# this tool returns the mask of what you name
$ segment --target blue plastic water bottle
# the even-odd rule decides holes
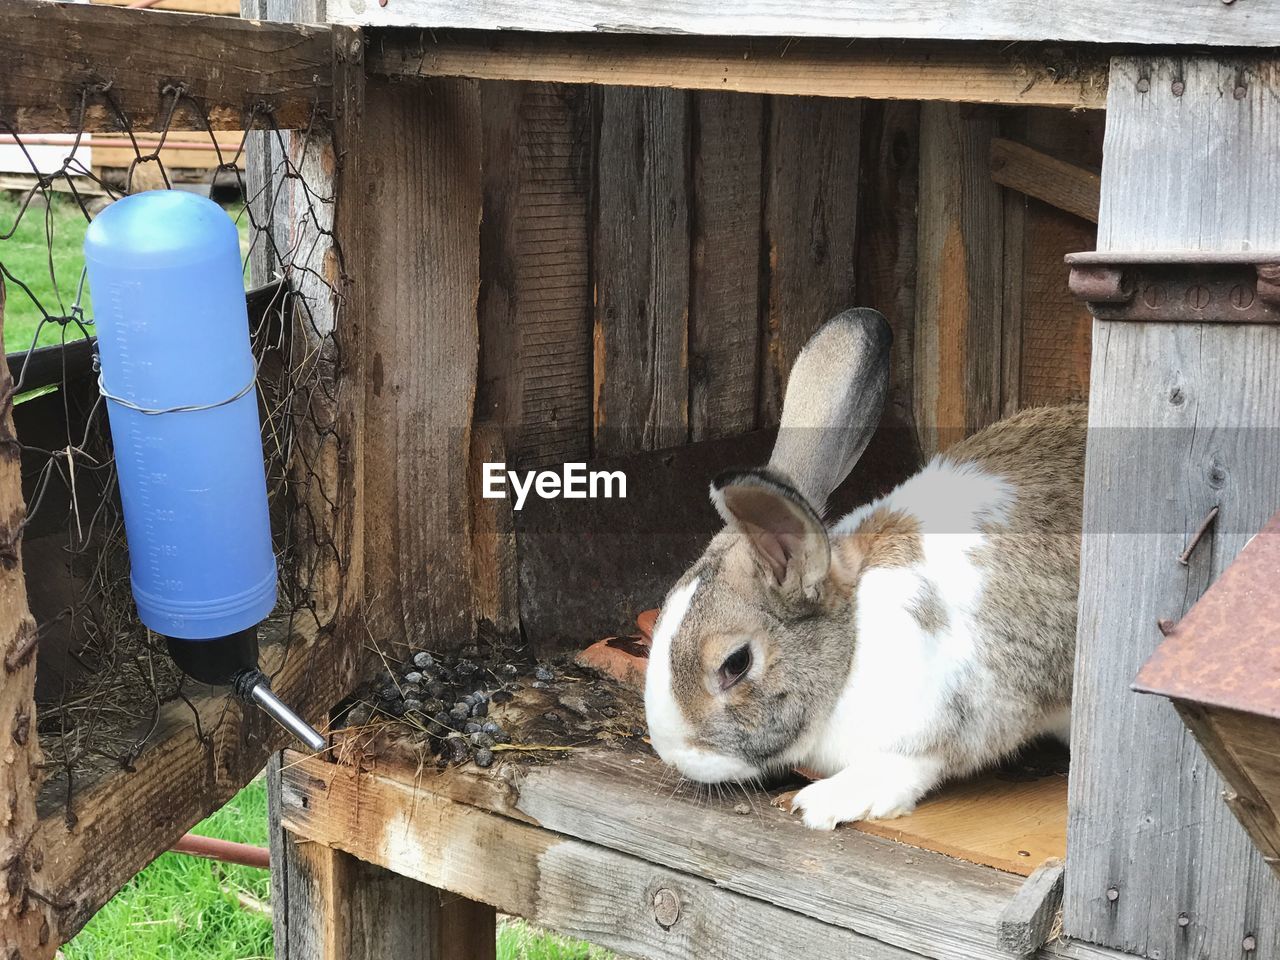
[[[164,636],[198,640],[221,637],[259,624],[276,602],[276,566],[272,550],[260,426],[237,228],[215,202],[191,193],[164,190],[128,196],[109,206],[90,224],[85,239],[86,264],[95,309],[102,384],[107,403],[132,567],[132,586],[141,622]]]
[[[102,392],[106,397],[131,563],[131,584],[141,622],[169,639],[169,648],[184,671],[207,683],[234,683],[241,696],[257,702],[314,746],[324,740],[277,701],[257,667],[257,626],[275,606],[277,574],[272,548],[263,455],[238,232],[230,217],[212,200],[182,191],[153,191],[126,197],[110,205],[90,224],[83,244],[98,333]]]

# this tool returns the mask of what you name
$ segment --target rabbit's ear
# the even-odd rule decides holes
[[[712,501],[726,522],[748,536],[765,570],[772,575],[773,587],[797,588],[805,597],[814,598],[819,584],[827,577],[831,562],[831,547],[824,524],[802,495],[774,472],[767,469],[730,472],[717,477],[711,488]]]
[[[794,362],[786,390],[779,433],[768,465],[788,477],[818,513],[822,512],[831,493],[847,476],[867,446],[879,422],[888,391],[890,350],[893,336],[886,319],[874,309],[849,309],[825,323],[810,339]]]

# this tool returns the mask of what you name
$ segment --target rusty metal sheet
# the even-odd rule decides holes
[[[1213,253],[1203,252],[1173,253],[1089,253],[1068,254],[1066,260],[1070,267],[1069,286],[1074,295],[1085,302],[1095,318],[1106,320],[1164,322],[1280,323],[1280,252]]]
[[[1280,719],[1280,513],[1275,514],[1179,623],[1171,626],[1166,638],[1139,672],[1134,690]]]

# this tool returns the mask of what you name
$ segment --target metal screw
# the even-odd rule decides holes
[[[1175,97],[1179,97],[1183,95],[1186,86],[1182,80],[1174,80],[1171,86],[1171,91]]]
[[[1107,900],[1113,903],[1117,901],[1119,897],[1119,891],[1116,887],[1107,888],[1106,894]]]
[[[1149,78],[1143,77],[1137,81],[1136,89],[1140,92],[1144,93],[1148,92],[1150,88],[1150,83]]]
[[[1190,923],[1190,918],[1185,912],[1178,914],[1177,925],[1181,928],[1186,928]]]
[[[653,898],[653,915],[657,923],[665,929],[670,929],[680,918],[681,904],[678,895],[670,889],[665,887],[657,889]]]
[[[1244,99],[1247,93],[1247,88],[1243,85],[1239,85],[1235,87],[1233,94],[1235,100],[1240,100]]]

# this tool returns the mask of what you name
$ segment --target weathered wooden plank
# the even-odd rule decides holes
[[[30,3],[25,0],[0,0],[0,35],[6,38],[6,64],[0,79],[0,120],[22,132],[62,132],[123,130],[170,130],[245,129],[251,126],[308,127],[316,114],[327,114],[332,106],[332,62],[330,30],[323,26],[256,23],[230,18],[73,4]],[[181,85],[183,97],[175,96],[176,85]],[[269,118],[260,107],[269,104]]]
[[[1061,904],[1064,868],[1062,859],[1051,859],[1040,865],[1025,882],[1001,914],[997,925],[997,941],[1000,947],[1017,956],[1025,957],[1038,951],[1050,938]]]
[[[164,706],[150,745],[133,763],[134,770],[122,771],[77,792],[69,812],[59,797],[48,798],[29,848],[43,857],[38,890],[53,902],[51,944],[66,942],[129,879],[200,820],[226,802],[261,770],[271,752],[286,743],[289,737],[258,709],[244,706],[225,695],[191,696],[195,711],[182,700]],[[343,644],[328,633],[316,634],[309,618],[298,618],[298,633],[291,638],[287,658],[279,644],[263,648],[263,668],[272,678],[273,690],[303,717],[323,730],[329,707],[345,694],[358,676]]]
[[[1097,223],[1101,178],[1096,171],[1071,163],[1022,143],[1004,138],[994,138],[991,142],[990,156],[991,176],[996,182],[1092,222]]]
[[[479,421],[473,425],[469,482],[472,490],[477,492],[472,499],[472,543],[473,612],[486,648],[514,649],[522,639],[519,604],[517,539],[512,504],[508,498],[487,498],[482,495],[485,463],[505,463],[507,459],[502,429],[493,421]],[[482,647],[482,655],[490,652]]]
[[[269,769],[269,813],[272,843],[272,896],[275,955],[278,960],[383,960],[390,957],[429,960],[490,960],[495,956],[495,913],[492,907],[446,893],[406,875],[383,868],[366,855],[359,859],[337,844],[299,837],[280,822],[290,811],[282,802],[280,755],[275,756]],[[297,794],[285,786],[284,795],[291,798]],[[401,845],[411,838],[399,837]]]
[[[435,31],[411,34],[383,31],[370,54],[371,71],[396,75],[463,76],[500,80],[547,81],[873,99],[932,100],[1100,108],[1105,104],[1108,55],[1094,47],[1064,48],[1023,44],[1012,50],[1005,44],[841,42],[789,38],[745,41],[724,37],[638,37],[613,34],[532,36],[504,31],[490,34]]]
[[[471,423],[478,361],[477,304],[481,210],[479,92],[475,81],[431,81],[405,85],[372,80],[366,89],[365,142],[397,145],[367,158],[361,254],[370,320],[362,330],[366,372],[364,459],[379,468],[364,471],[366,612],[373,635],[386,651],[405,642],[448,650],[468,643],[474,630],[471,594],[469,467]]]
[[[711,0],[669,0],[640,12],[627,0],[561,0],[532,4],[524,0],[409,0],[376,7],[363,0],[333,0],[329,7],[331,22],[375,26],[415,26],[534,31],[863,38],[1095,42],[1105,26],[1107,40],[1115,43],[1265,46],[1280,30],[1280,12],[1267,8],[1227,10],[1208,4],[1183,5],[1172,10],[1159,0],[1134,0],[1121,18],[1105,0],[1076,0],[1068,6],[1046,6],[1007,0],[914,0],[888,8],[872,0],[838,0],[831,2],[782,3],[777,0],[752,0],[728,8]]]
[[[742,816],[731,809],[740,798],[711,796],[670,783],[658,758],[603,750],[583,750],[549,765],[512,765],[493,771],[423,772],[415,784],[420,797],[442,796],[537,825],[544,829],[715,884],[718,889],[752,898],[926,956],[957,960],[1008,960],[995,946],[995,927],[1000,911],[1017,890],[1020,878],[849,830],[821,833],[809,830],[789,815],[757,799],[751,815]],[[458,835],[457,848],[429,858],[443,864],[464,864],[475,841]],[[414,783],[414,774],[403,775],[408,784]]]
[[[20,956],[50,956],[57,945],[50,942],[49,907],[30,892],[42,893],[41,848],[29,844],[37,825],[36,796],[40,757],[36,726],[35,688],[37,627],[28,609],[21,540],[26,511],[12,415],[13,382],[7,368],[0,372],[0,439],[6,454],[0,458],[0,643],[5,668],[0,673],[0,741],[6,745],[0,768],[0,795],[6,798],[7,813],[0,825],[0,923],[6,947]],[[5,283],[0,278],[0,354],[3,350]]]
[[[360,773],[292,755],[284,774],[282,815],[285,826],[312,846],[333,847],[461,896],[487,901],[504,911],[631,956],[696,960],[773,955],[784,946],[788,955],[835,959],[853,957],[875,960],[910,960],[920,955],[719,887],[703,879],[674,871],[600,846],[576,840],[427,791],[415,790],[410,772]]]
[[[894,335],[891,357],[890,387],[884,422],[908,432],[914,445],[913,380],[915,325],[917,230],[916,212],[919,192],[919,103],[871,103],[864,105],[862,123],[862,186],[859,204],[859,230],[856,289],[859,304],[876,308],[887,318]]]
[[[585,88],[556,84],[486,83],[481,86],[484,139],[484,219],[481,227],[480,368],[476,412],[502,426],[511,462],[523,470],[585,458],[590,451],[592,370],[591,341],[590,220],[594,151],[591,92]]]
[[[598,192],[592,268],[595,294],[594,331],[594,452],[598,455],[656,449],[685,442],[688,436],[688,371],[689,248],[687,186],[689,170],[688,95],[680,91],[607,88],[600,92],[600,127],[598,157]]]
[[[774,97],[769,99],[769,118],[765,220],[768,274],[768,296],[762,346],[764,353],[760,401],[762,426],[778,424],[786,380],[797,353],[822,323],[841,310],[855,304],[856,262],[862,102],[857,101],[815,98]]]
[[[991,182],[987,167],[990,140],[996,131],[997,119],[989,110],[928,103],[921,108],[918,267],[914,384],[916,427],[925,456],[932,455],[999,418],[1001,403],[1001,371],[1004,207],[998,187]]]
[[[1133,694],[1126,688],[1161,638],[1155,621],[1179,618],[1280,503],[1280,465],[1275,440],[1280,422],[1280,385],[1272,374],[1280,362],[1280,329],[1273,327],[1095,322],[1074,718],[1069,861],[1064,907],[1067,934],[1154,957],[1240,957],[1251,943],[1256,957],[1280,953],[1280,884],[1221,800],[1223,784],[1167,703]],[[1098,246],[1109,251],[1266,249],[1280,246],[1280,173],[1269,153],[1280,116],[1280,66],[1272,60],[1116,58],[1110,87]],[[1190,534],[1213,505],[1221,509],[1213,529],[1184,566],[1176,562]]]
[[[756,427],[759,379],[759,299],[761,287],[761,204],[763,153],[763,98],[726,93],[700,93],[693,95],[692,262],[689,329],[690,437],[694,441],[740,434]]]

